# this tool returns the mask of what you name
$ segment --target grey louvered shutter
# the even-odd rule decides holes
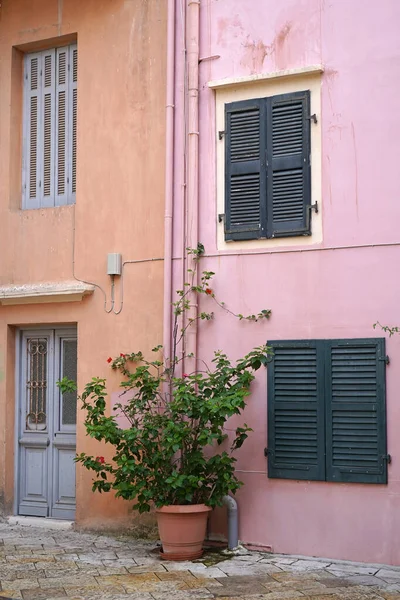
[[[69,127],[68,123],[69,115],[69,79],[68,75],[69,55],[69,47],[57,48],[56,55],[56,155],[55,167],[56,177],[56,205],[58,206],[67,204],[68,198],[68,173],[69,165],[68,160],[69,156],[68,149],[68,139]]]
[[[310,106],[309,91],[305,91],[271,97],[268,101],[267,131],[268,181],[267,193],[268,215],[268,237],[290,236],[310,234],[310,212],[311,190],[310,167]]]
[[[266,182],[265,159],[265,100],[252,100],[227,104],[225,110],[225,240],[245,240],[266,237]]]
[[[41,140],[42,146],[42,151],[40,152],[41,174],[41,207],[50,207],[54,206],[55,189],[54,174],[55,142],[55,50],[50,50],[42,53],[42,89],[43,93],[42,110],[42,136]]]
[[[25,56],[24,99],[24,126],[23,171],[23,198],[22,207],[26,209],[40,208],[41,184],[41,164],[40,153],[42,134],[42,99],[41,86],[42,80],[41,76],[42,62],[42,57],[41,53],[36,53]]]
[[[308,480],[325,480],[325,457],[323,371],[323,356],[318,347],[318,341],[294,341],[276,342],[267,343],[272,347],[273,357],[268,369],[268,477]]]
[[[385,390],[385,339],[356,339],[331,341],[327,343],[326,356],[327,371],[326,382],[327,405],[326,409],[327,451],[327,479],[331,481],[369,483],[387,483],[386,411]]]
[[[75,202],[76,189],[76,169],[77,147],[77,90],[78,68],[78,55],[77,46],[75,45],[69,47],[69,80],[70,90],[69,113],[69,136],[70,142],[69,159],[68,192],[68,204],[71,204]]]

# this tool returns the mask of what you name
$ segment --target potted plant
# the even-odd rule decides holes
[[[106,416],[106,379],[94,378],[85,387],[81,399],[86,414],[85,423],[87,434],[99,441],[111,444],[115,448],[112,461],[82,453],[75,459],[95,474],[92,490],[100,492],[114,491],[118,497],[135,502],[133,508],[143,513],[155,506],[162,547],[162,556],[167,559],[186,560],[201,556],[208,514],[213,507],[221,505],[223,496],[235,492],[242,484],[236,476],[234,451],[241,447],[251,429],[245,424],[236,428],[229,437],[225,427],[226,421],[234,415],[239,415],[245,407],[254,373],[267,362],[268,348],[264,346],[257,347],[233,365],[224,352],[216,351],[211,366],[203,365],[203,370],[190,373],[177,373],[182,359],[175,357],[168,365],[163,361],[161,345],[153,348],[155,360],[147,360],[141,352],[124,353],[114,359],[108,358],[111,368],[121,373],[121,402],[114,408],[128,420],[130,426],[124,429],[119,425],[117,415]],[[190,294],[206,294],[229,312],[223,303],[217,301],[209,286],[213,273],[203,272],[200,285],[193,285],[194,271],[190,283],[178,293],[178,300],[174,304],[175,321],[173,346],[175,351],[193,322],[190,318],[178,335],[178,319],[191,308]],[[240,319],[256,320],[269,317],[270,311],[265,310],[256,315],[234,315]],[[63,379],[59,384],[64,392],[72,383]],[[212,313],[200,313],[198,319],[212,319]],[[201,247],[193,252],[197,262],[202,252]]]

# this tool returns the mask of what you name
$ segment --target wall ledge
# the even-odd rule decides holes
[[[77,281],[65,281],[63,282],[43,282],[32,284],[10,285],[4,285],[0,286],[0,305],[7,305],[47,303],[55,303],[81,301],[87,294],[92,294],[95,286]]]
[[[309,75],[322,73],[324,69],[322,65],[312,65],[310,66],[297,68],[266,73],[256,74],[239,77],[234,77],[217,80],[212,80],[208,82],[208,87],[212,89],[225,88],[223,87],[234,86],[256,82],[287,77],[292,77],[304,75]]]

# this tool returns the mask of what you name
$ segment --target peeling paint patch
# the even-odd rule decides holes
[[[276,36],[273,42],[272,46],[274,50],[275,54],[275,60],[276,64],[279,69],[284,69],[290,63],[289,58],[290,54],[289,47],[290,34],[292,30],[292,26],[291,22],[286,22],[284,26],[280,30]]]
[[[241,65],[250,69],[251,74],[257,73],[262,71],[264,61],[266,57],[270,51],[270,48],[263,43],[261,39],[257,41],[252,40],[249,36],[244,45],[245,51],[243,56],[241,60]]]

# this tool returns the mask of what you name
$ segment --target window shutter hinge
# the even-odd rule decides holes
[[[218,222],[220,223],[224,223],[225,221],[225,215],[224,213],[220,213],[219,215],[218,213]]]
[[[385,355],[387,356],[381,357],[377,360],[384,361],[386,365],[389,365],[390,363],[390,359],[388,355]]]
[[[387,455],[382,455],[382,459],[383,461],[387,461],[388,464],[390,464],[392,460],[391,455],[389,454],[385,454]]]
[[[308,209],[309,207],[310,213],[313,209],[314,210],[316,214],[317,213],[319,212],[318,204],[317,200],[314,204],[310,205],[309,205]]]
[[[314,122],[314,124],[317,124],[318,122],[317,116],[315,113],[307,117],[307,119]]]
[[[269,450],[268,448],[264,448],[264,455],[266,458],[269,454]]]
[[[226,132],[224,131],[218,131],[218,136],[219,140],[222,140],[224,135],[225,135]]]

